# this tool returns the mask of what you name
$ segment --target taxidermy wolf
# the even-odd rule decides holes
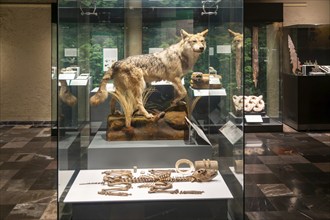
[[[181,30],[181,41],[172,45],[163,51],[150,54],[131,56],[116,62],[112,65],[104,75],[99,88],[96,94],[90,98],[91,105],[97,105],[107,100],[108,94],[106,87],[108,80],[113,79],[115,90],[115,94],[119,94],[124,95],[126,102],[133,106],[133,109],[136,109],[147,118],[153,118],[154,116],[146,110],[143,104],[143,93],[146,87],[146,83],[157,81],[166,80],[172,83],[175,90],[176,96],[172,102],[172,105],[176,105],[186,96],[187,92],[181,82],[181,78],[191,70],[196,62],[201,53],[205,51],[206,47],[205,37],[208,32],[208,30],[195,34],[190,34],[183,30]],[[110,106],[115,106],[112,98]],[[130,126],[130,123],[126,122],[126,126]],[[114,109],[111,109],[113,114]]]

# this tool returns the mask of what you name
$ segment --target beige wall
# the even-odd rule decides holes
[[[285,26],[309,24],[330,24],[330,12],[329,14],[330,6],[330,0],[245,0],[245,2],[254,3],[283,3],[283,11],[284,21],[283,25]]]
[[[285,26],[300,25],[311,25],[330,24],[330,12],[329,14],[330,6],[330,0],[306,0],[301,2],[303,3],[301,4],[284,4],[284,8],[283,12],[284,20],[283,25]]]
[[[12,5],[0,4],[0,121],[51,121],[51,79],[50,75],[51,65],[51,10],[50,5]]]

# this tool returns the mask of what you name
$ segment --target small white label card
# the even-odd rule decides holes
[[[149,54],[150,54],[163,51],[165,49],[161,48],[149,48]]]
[[[262,123],[263,121],[262,117],[260,116],[262,115],[245,115],[245,119],[247,123]]]
[[[230,142],[230,143],[234,145],[235,143],[243,137],[243,131],[238,128],[235,124],[230,121],[227,122],[227,123],[222,126],[219,130]]]
[[[114,62],[118,61],[118,49],[116,48],[103,48],[103,71],[107,71],[109,67],[111,67]]]
[[[220,54],[230,54],[231,52],[231,45],[217,45],[217,53]]]
[[[209,79],[209,84],[220,84],[220,79],[216,77],[210,76]]]
[[[67,57],[77,57],[78,54],[77,49],[78,48],[64,48],[64,56]]]
[[[194,95],[195,96],[209,96],[209,90],[205,89],[193,89]]]
[[[197,125],[192,122],[186,117],[185,118],[186,120],[192,127],[202,139],[204,139],[208,144],[212,146],[211,142],[209,140],[205,134],[202,129],[200,129]]]
[[[226,90],[224,89],[212,89],[211,91],[210,89],[209,95],[212,96],[226,96]]]
[[[59,80],[71,80],[75,79],[76,75],[77,74],[59,74],[58,76]]]
[[[209,55],[212,56],[214,55],[214,47],[210,47],[209,50]]]

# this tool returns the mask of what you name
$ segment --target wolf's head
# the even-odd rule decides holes
[[[181,30],[181,35],[183,43],[184,49],[194,51],[192,52],[200,53],[204,52],[206,48],[206,44],[205,37],[207,35],[208,31],[208,29],[207,29],[200,33],[194,34],[190,34],[185,31],[182,28]]]

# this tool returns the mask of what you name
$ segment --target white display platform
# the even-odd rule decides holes
[[[80,185],[80,183],[95,182],[102,182],[103,174],[101,173],[105,170],[81,170],[77,176],[66,197],[64,200],[65,203],[86,203],[109,202],[121,202],[154,201],[184,200],[214,200],[212,199],[223,200],[232,199],[233,197],[220,173],[216,178],[209,182],[205,182],[201,183],[197,182],[179,182],[173,183],[173,188],[170,190],[178,189],[179,191],[184,190],[201,190],[205,192],[202,194],[179,194],[157,193],[148,193],[148,188],[137,188],[142,183],[136,183],[132,184],[133,188],[126,192],[133,194],[129,196],[110,196],[97,194],[102,189],[110,188],[105,185],[99,184]],[[139,176],[141,169],[138,169],[134,176]],[[182,174],[171,174],[173,175],[182,176]]]
[[[58,198],[60,198],[66,187],[73,175],[75,171],[73,170],[59,170],[58,173]]]
[[[244,184],[243,186],[243,181],[244,177],[243,174],[239,174],[235,172],[235,168],[233,167],[229,167],[229,168],[239,182],[243,189],[244,187],[243,188]]]
[[[106,141],[105,139],[106,131],[98,131],[88,148],[88,164],[87,162],[88,169],[104,169],[111,167],[115,169],[128,168],[133,168],[133,166],[137,166],[139,168],[145,168],[152,167],[156,168],[167,167],[172,167],[178,159],[186,158],[192,161],[210,158],[212,157],[212,146],[206,145],[187,144],[182,140],[157,140],[135,141]]]

